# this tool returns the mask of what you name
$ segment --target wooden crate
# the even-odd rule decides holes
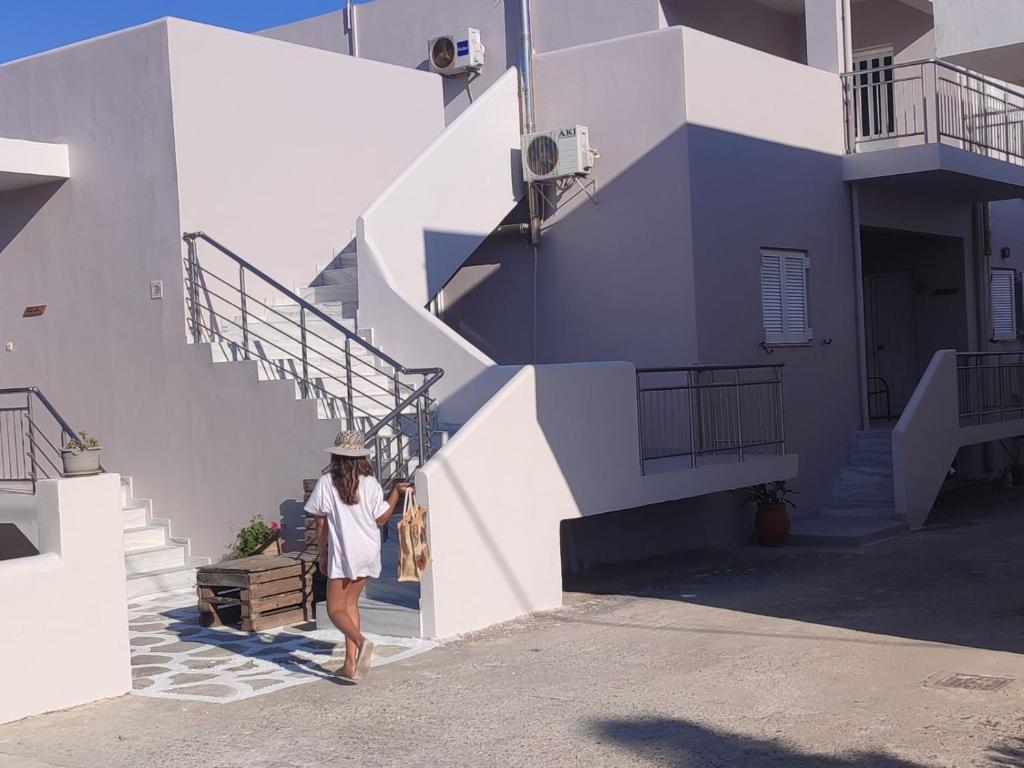
[[[201,624],[205,627],[238,624],[243,631],[255,631],[307,621],[314,618],[313,588],[312,580],[315,564],[297,556],[276,556],[258,555],[202,567],[197,570],[197,591]]]

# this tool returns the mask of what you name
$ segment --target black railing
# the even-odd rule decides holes
[[[785,453],[782,363],[744,366],[706,365],[637,369],[637,387],[641,465],[645,471],[650,461],[680,457],[688,458],[691,467],[699,467],[701,457],[731,457],[738,462],[755,453]]]

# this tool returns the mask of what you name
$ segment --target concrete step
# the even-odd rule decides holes
[[[137,575],[151,572],[177,568],[186,565],[186,548],[183,544],[173,543],[138,550],[125,554],[125,562],[127,575]]]
[[[833,485],[829,497],[829,502],[860,505],[875,506],[882,504],[892,506],[894,502],[894,490],[891,482],[858,482],[836,481]]]
[[[376,600],[362,596],[359,603],[362,632],[400,638],[421,638],[420,610]],[[336,629],[327,614],[326,603],[321,602],[316,605],[316,621],[318,629]]]
[[[124,530],[139,528],[149,524],[149,504],[141,500],[132,500],[122,508],[122,521]]]
[[[313,285],[302,288],[298,291],[298,295],[305,300],[315,304],[330,302],[341,302],[343,306],[342,319],[356,319],[358,307],[358,287],[350,285],[325,284],[323,285]]]
[[[847,465],[841,469],[839,474],[834,482],[851,483],[878,484],[885,484],[891,487],[893,482],[893,473],[891,465],[870,464],[866,465]]]
[[[131,599],[168,592],[191,589],[195,590],[196,580],[196,564],[184,564],[177,567],[162,569],[139,574],[130,574],[126,580],[127,596]]]
[[[166,526],[152,524],[131,528],[126,528],[123,533],[124,552],[129,553],[165,546],[169,544]]]
[[[901,534],[909,530],[907,522],[890,519],[870,518],[840,518],[818,517],[816,518],[797,518],[792,521],[788,543],[795,545],[822,546],[862,546]]]
[[[829,501],[822,505],[820,513],[822,517],[828,517],[856,519],[864,519],[868,518],[875,519],[894,519],[896,510],[892,504],[866,505],[845,504]]]

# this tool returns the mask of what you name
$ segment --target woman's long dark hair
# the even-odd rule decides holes
[[[356,458],[339,456],[333,456],[329,470],[333,482],[344,504],[354,505],[359,502],[358,490],[361,477],[374,475],[373,469],[367,458],[361,457]]]

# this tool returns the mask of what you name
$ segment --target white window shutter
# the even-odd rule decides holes
[[[766,343],[800,343],[809,341],[813,336],[808,321],[807,283],[808,257],[801,252],[763,250],[761,254],[761,284],[765,339]]]
[[[1016,340],[1017,336],[1017,327],[1015,289],[1015,271],[1011,269],[992,269],[990,273],[990,292],[993,339],[997,341]]]
[[[766,252],[762,252],[761,259],[761,287],[763,318],[765,337],[766,343],[784,343],[784,337],[782,259],[780,254]]]

